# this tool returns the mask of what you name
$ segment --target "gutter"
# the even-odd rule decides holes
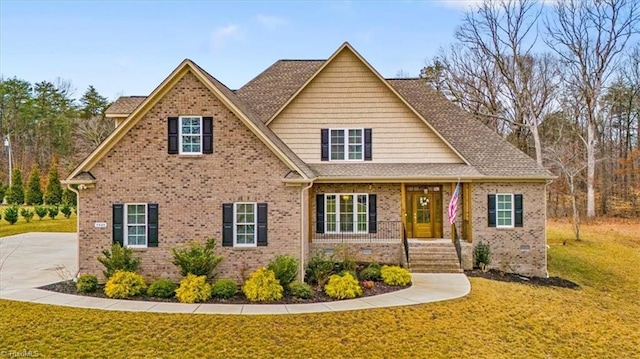
[[[305,218],[304,214],[305,212],[304,203],[305,205],[304,197],[305,193],[308,193],[308,190],[315,184],[313,179],[309,181],[307,186],[301,189],[300,194],[300,209],[301,221],[300,219],[301,224],[300,229],[301,229],[300,238],[300,246],[301,244],[300,253],[301,254],[300,261],[300,277],[301,282],[304,282],[305,272],[304,249],[305,239],[305,233],[304,228]]]

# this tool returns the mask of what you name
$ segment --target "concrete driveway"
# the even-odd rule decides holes
[[[78,248],[77,233],[28,233],[0,238],[0,296],[19,290],[37,287],[69,279],[77,274],[78,258]]]

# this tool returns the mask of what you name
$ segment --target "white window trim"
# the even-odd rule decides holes
[[[326,193],[324,199],[324,233],[341,233],[360,234],[364,234],[369,232],[369,193]],[[340,226],[341,223],[340,218],[340,202],[343,195],[353,196],[354,198],[353,225],[354,231],[341,231]],[[335,220],[336,227],[335,231],[328,231],[327,210],[327,196],[336,196],[336,222]],[[357,197],[361,195],[366,196],[367,200],[365,222],[365,230],[361,231],[358,231],[358,204]]]
[[[178,131],[178,137],[179,141],[178,146],[180,155],[203,155],[203,117],[196,115],[185,115],[183,116],[179,116]],[[200,152],[183,152],[183,143],[182,122],[182,118],[199,118],[200,126],[200,135],[199,133],[200,141]],[[188,134],[194,136],[196,135],[190,134]]]
[[[233,247],[257,247],[258,220],[257,215],[257,202],[234,202],[233,205]],[[248,244],[246,243],[237,243],[237,225],[238,227],[237,218],[237,206],[242,204],[249,204],[253,205],[254,211],[254,228],[253,243]],[[249,223],[241,223],[244,224],[251,224]]]
[[[149,240],[149,226],[148,203],[126,203],[122,206],[124,206],[124,235],[123,242],[124,246],[131,248],[147,248]],[[129,227],[128,218],[128,206],[136,206],[139,205],[143,205],[145,210],[145,245],[130,245],[128,242],[128,231]]]
[[[359,162],[364,161],[365,145],[365,141],[364,128],[329,128],[329,153],[328,160],[336,162],[336,161]],[[349,159],[349,130],[360,130],[361,136],[361,147],[362,145],[361,158],[359,159]],[[332,131],[337,131],[335,130],[340,130],[344,131],[344,150],[343,148],[344,158],[342,159],[332,159],[332,141],[331,143],[332,135]]]
[[[515,210],[514,193],[496,193],[495,214],[496,228],[514,228],[515,224]],[[510,196],[511,206],[510,214],[511,220],[511,225],[499,225],[499,212],[506,212],[506,210],[501,210],[498,208],[499,198],[501,196]]]

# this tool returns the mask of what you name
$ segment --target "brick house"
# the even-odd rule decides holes
[[[115,241],[133,248],[142,259],[142,272],[148,277],[178,277],[178,271],[171,263],[171,248],[191,240],[214,236],[218,241],[217,251],[225,257],[218,268],[219,276],[237,279],[264,264],[277,254],[289,254],[301,259],[301,267],[315,251],[329,252],[347,249],[360,260],[408,264],[412,270],[458,270],[472,266],[472,247],[480,242],[489,243],[493,256],[492,267],[527,275],[546,276],[545,193],[550,174],[525,154],[416,79],[385,79],[346,42],[327,60],[280,60],[238,90],[231,90],[190,60],[185,60],[147,97],[121,97],[106,111],[116,122],[116,129],[63,182],[78,187],[79,272],[100,275],[102,267],[95,258]],[[455,227],[460,241],[454,241],[447,214],[449,201],[458,182],[460,186]],[[428,256],[439,251],[454,253],[453,268],[446,268],[447,255]],[[434,267],[423,261],[444,262]],[[458,242],[458,255],[452,242]]]

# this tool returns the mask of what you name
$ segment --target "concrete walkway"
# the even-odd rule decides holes
[[[83,308],[110,310],[168,313],[225,314],[290,314],[344,311],[410,305],[454,299],[467,295],[470,291],[470,284],[465,274],[412,274],[413,284],[410,288],[376,296],[355,299],[321,303],[299,304],[191,304],[119,300],[64,294],[38,289],[37,287],[71,278],[77,271],[77,235],[73,233],[29,233],[0,239],[0,299]]]

